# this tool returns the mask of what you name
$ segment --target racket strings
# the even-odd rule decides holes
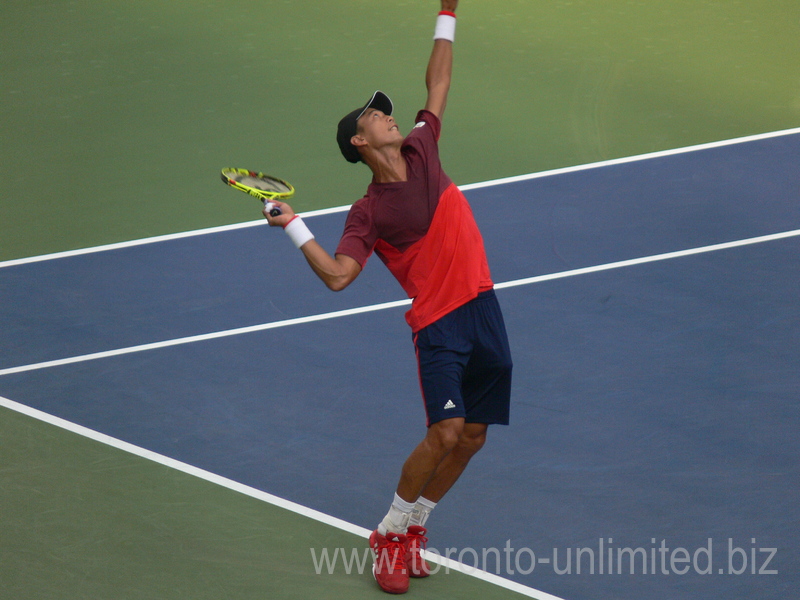
[[[285,193],[291,191],[291,188],[279,181],[266,177],[254,177],[247,175],[233,177],[234,181],[243,185],[264,191],[281,193]]]

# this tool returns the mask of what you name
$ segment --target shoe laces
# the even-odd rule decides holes
[[[408,546],[410,550],[416,550],[425,549],[427,546],[428,538],[423,534],[408,534]]]
[[[405,572],[405,543],[396,538],[391,539],[387,536],[387,542],[378,550],[382,553],[387,553],[383,556],[387,556],[392,560],[391,572]]]
[[[405,572],[406,566],[406,545],[402,542],[396,542],[390,541],[387,547],[392,554],[392,568],[398,571]]]

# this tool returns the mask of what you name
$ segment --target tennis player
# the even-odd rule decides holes
[[[394,119],[392,101],[378,90],[365,105],[346,115],[338,124],[337,139],[342,154],[350,163],[365,163],[374,174],[365,196],[351,206],[340,242],[333,258],[322,248],[299,216],[285,203],[276,202],[283,211],[279,216],[264,215],[272,226],[282,226],[318,276],[332,291],[342,290],[355,280],[373,252],[383,261],[413,301],[406,319],[412,331],[427,419],[427,434],[405,461],[390,509],[369,538],[374,557],[373,574],[385,592],[406,593],[410,577],[426,577],[431,572],[420,554],[427,541],[426,522],[431,511],[454,484],[477,451],[484,445],[489,424],[508,424],[512,365],[503,318],[495,295],[480,233],[466,199],[441,168],[437,144],[451,80],[457,0],[441,0],[441,10],[436,21],[434,43],[426,74],[427,100],[409,136],[402,135]]]

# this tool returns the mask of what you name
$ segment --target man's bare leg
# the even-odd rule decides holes
[[[421,491],[419,495],[434,503],[439,502],[455,483],[461,475],[472,458],[483,446],[485,442],[488,425],[479,423],[466,423],[456,445],[451,451],[439,464],[433,475]]]
[[[435,504],[444,496],[458,479],[471,459],[482,447],[486,438],[487,425],[478,423],[465,423],[463,418],[453,418],[438,422],[430,426],[425,437],[412,452],[404,463],[397,489],[395,501],[379,527],[379,532],[384,535],[389,531],[403,533],[407,528],[414,503],[422,496],[429,502]]]
[[[434,475],[441,464],[457,445],[465,427],[464,418],[453,418],[437,422],[429,427],[425,437],[409,456],[403,466],[397,489],[397,495],[409,502],[415,502]]]

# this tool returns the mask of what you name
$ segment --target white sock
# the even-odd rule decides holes
[[[431,501],[423,497],[419,497],[411,513],[411,516],[409,521],[409,525],[415,525],[424,527],[431,511],[436,507],[437,503]]]
[[[389,532],[405,534],[407,530],[411,513],[414,508],[414,503],[406,502],[395,493],[393,502],[387,514],[378,526],[378,533],[385,536]]]

